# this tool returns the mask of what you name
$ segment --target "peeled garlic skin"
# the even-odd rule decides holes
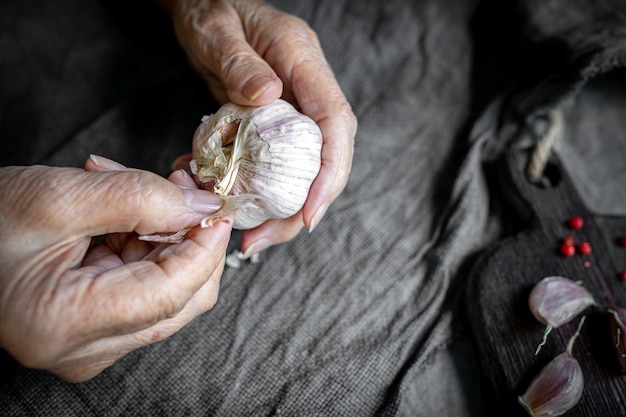
[[[594,298],[584,287],[573,281],[567,278],[559,276],[552,276],[544,278],[532,288],[529,298],[529,306],[532,313],[538,321],[547,325],[556,328],[570,321],[588,307],[595,304]]]
[[[194,135],[192,169],[201,181],[213,187],[213,191],[222,196],[253,195],[257,198],[236,210],[234,225],[238,229],[251,229],[270,219],[283,219],[296,214],[305,203],[310,187],[321,167],[322,134],[316,123],[308,117],[300,113],[289,102],[279,99],[268,105],[257,107],[245,107],[230,103],[225,104],[213,115],[204,119]],[[233,160],[230,150],[216,151],[216,147],[223,146],[223,150],[231,145],[236,136],[238,142]]]
[[[578,362],[569,352],[564,352],[556,357],[545,366],[533,380],[524,394],[517,399],[533,417],[548,416],[558,416],[563,414],[573,407],[579,400],[583,392],[584,383],[582,371]]]

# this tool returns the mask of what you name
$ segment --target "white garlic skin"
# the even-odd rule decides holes
[[[532,313],[538,321],[547,325],[556,328],[570,321],[588,307],[596,304],[592,295],[581,285],[565,277],[557,276],[551,276],[544,278],[532,288],[529,298],[529,306]]]
[[[193,159],[191,163],[192,172],[218,195],[229,196],[254,195],[255,199],[236,209],[234,227],[238,229],[251,229],[270,219],[283,219],[296,214],[305,203],[310,187],[321,167],[322,134],[316,123],[308,117],[300,113],[289,102],[279,99],[268,105],[257,107],[245,107],[228,102],[214,114],[204,118],[193,138]],[[238,128],[239,139],[243,141],[240,158],[236,161],[230,161],[229,149]],[[215,147],[222,145],[222,151],[215,151]]]

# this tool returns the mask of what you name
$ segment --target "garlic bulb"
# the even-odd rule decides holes
[[[577,360],[572,354],[573,343],[578,336],[585,320],[583,316],[576,331],[569,340],[566,351],[555,357],[542,369],[532,381],[524,394],[517,399],[532,417],[547,416],[560,416],[575,406],[582,396],[584,386],[584,382],[582,370]]]
[[[321,167],[322,134],[316,123],[308,117],[300,113],[289,102],[279,99],[268,105],[257,107],[245,107],[230,103],[224,105],[213,115],[204,117],[193,138],[193,158],[190,164],[191,170],[208,189],[223,197],[223,208],[214,217],[220,216],[236,210],[234,227],[238,229],[249,229],[257,226],[269,219],[282,219],[296,214],[304,205],[311,185]]]

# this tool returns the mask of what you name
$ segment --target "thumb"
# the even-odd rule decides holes
[[[243,23],[238,12],[226,2],[215,2],[209,9],[198,7],[182,8],[176,21],[177,34],[192,63],[208,82],[214,95],[223,102],[225,98],[239,105],[257,106],[271,103],[282,95],[283,83],[272,68],[254,49],[247,39]],[[271,11],[262,8],[259,12]]]

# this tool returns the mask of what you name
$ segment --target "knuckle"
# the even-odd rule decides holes
[[[191,297],[185,294],[180,294],[180,291],[170,291],[161,299],[159,303],[160,307],[160,312],[159,316],[157,320],[160,321],[171,319],[177,316],[183,309]]]
[[[159,198],[157,191],[168,184],[161,180],[155,175],[151,173],[142,171],[132,171],[126,172],[113,173],[110,181],[103,185],[103,195],[99,196],[99,199],[106,199],[103,201],[116,201],[118,207],[140,208],[145,206],[148,201]]]
[[[295,33],[299,34],[303,39],[307,39],[308,41],[312,41],[317,44],[319,43],[318,37],[316,33],[308,23],[300,17],[286,14],[282,16],[280,23],[286,33]]]
[[[220,62],[220,71],[223,77],[227,80],[235,78],[243,72],[249,71],[251,64],[257,62],[260,58],[250,50],[243,49],[235,47],[228,50],[235,51],[237,52],[224,55]]]
[[[345,120],[345,125],[349,127],[351,131],[356,132],[358,125],[358,120],[349,103],[344,99],[342,104],[340,106],[340,116]]]
[[[316,53],[316,55],[322,55],[322,50],[320,42],[316,32],[305,22],[303,22],[304,27],[303,25],[294,31],[297,35],[293,38],[299,41],[299,46],[310,50],[313,49]]]

